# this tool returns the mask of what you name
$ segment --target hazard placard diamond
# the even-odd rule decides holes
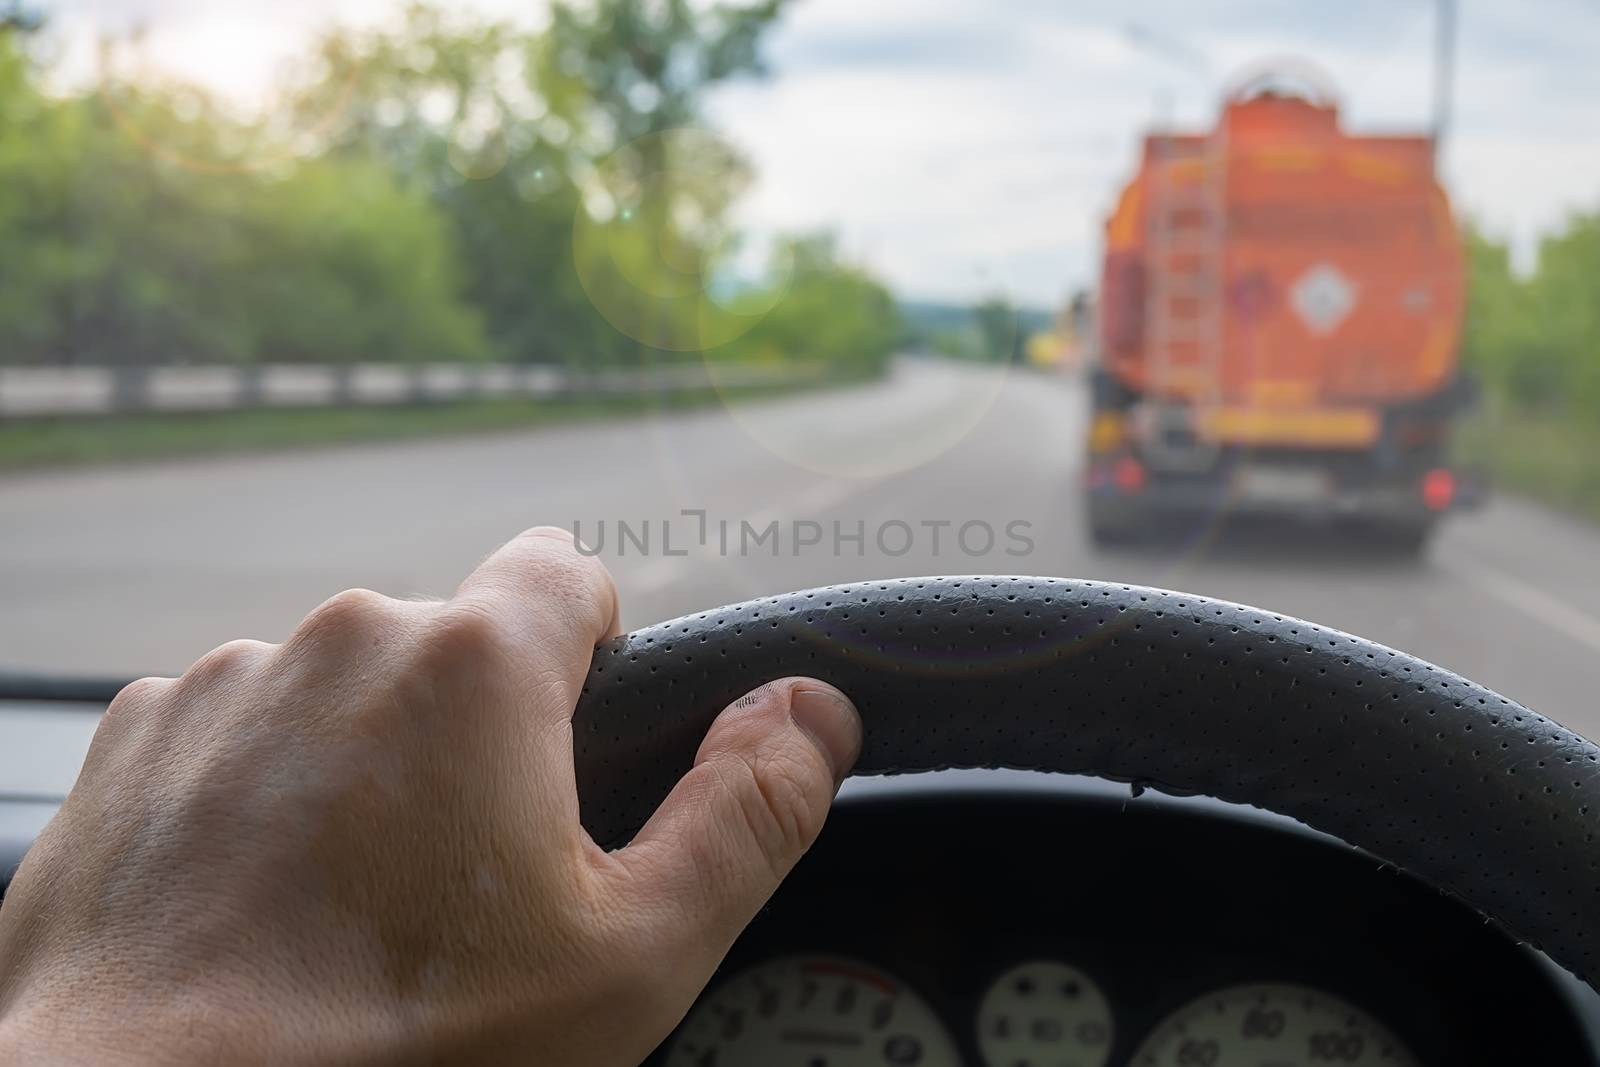
[[[1290,291],[1291,306],[1311,332],[1320,335],[1330,334],[1349,316],[1357,302],[1357,286],[1334,266],[1328,263],[1319,263],[1310,268],[1296,280]]]

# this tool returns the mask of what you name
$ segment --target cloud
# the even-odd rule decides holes
[[[1346,124],[1354,129],[1421,130],[1431,118],[1431,0],[1215,0],[1122,0],[804,0],[793,5],[765,47],[776,77],[719,90],[709,112],[754,159],[760,179],[741,211],[758,227],[832,227],[850,249],[914,295],[968,297],[1002,286],[1031,301],[1048,302],[1095,277],[1101,219],[1135,160],[1140,133],[1163,94],[1177,123],[1197,127],[1211,122],[1226,77],[1264,55],[1302,54],[1324,67],[1340,90]],[[1589,0],[1462,1],[1456,118],[1443,170],[1461,211],[1514,240],[1525,265],[1542,233],[1577,208],[1600,206],[1600,107],[1600,14]],[[317,28],[335,20],[367,24],[398,13],[398,0],[235,0],[223,6],[185,0],[62,0],[51,9],[84,32],[143,24],[163,64],[238,95],[260,90]],[[521,0],[470,0],[463,7],[537,23],[545,5]]]
[[[1432,120],[1433,5],[1425,0],[1352,0],[1339,4],[1238,0],[1207,4],[1154,0],[1117,6],[1056,0],[1013,0],[1009,3],[806,0],[770,42],[774,79],[721,92],[713,112],[752,153],[761,177],[746,214],[764,225],[836,224],[848,248],[866,257],[906,292],[959,298],[1002,284],[1030,301],[1053,302],[1068,288],[1092,282],[1097,269],[1099,222],[1136,159],[1138,139],[1162,93],[1176,122],[1197,127],[1214,120],[1221,85],[1232,73],[1264,56],[1301,54],[1325,68],[1338,88],[1348,128],[1421,133]],[[1442,166],[1460,211],[1513,238],[1524,265],[1541,234],[1578,208],[1600,204],[1600,66],[1589,60],[1600,48],[1600,14],[1580,0],[1531,0],[1527,5],[1462,5],[1455,123]]]

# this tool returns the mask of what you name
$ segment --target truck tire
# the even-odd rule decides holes
[[[1137,402],[1139,394],[1114,376],[1111,372],[1101,365],[1095,365],[1090,369],[1089,378],[1090,394],[1093,411],[1104,411],[1125,412]]]

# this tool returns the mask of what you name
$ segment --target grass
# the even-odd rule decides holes
[[[722,391],[709,389],[645,395],[550,398],[478,398],[438,404],[381,407],[265,409],[207,413],[157,413],[94,417],[41,418],[0,421],[0,471],[286,449],[331,443],[373,441],[522,429],[603,417],[690,410],[709,406],[728,396],[749,398],[795,391],[796,386]]]
[[[1600,521],[1600,428],[1552,416],[1502,408],[1480,414],[1458,427],[1457,445],[1460,461],[1487,471],[1494,487],[1513,490],[1568,512]]]

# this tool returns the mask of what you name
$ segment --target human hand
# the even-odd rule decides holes
[[[678,1023],[735,938],[818,834],[839,781],[860,753],[860,722],[851,704],[829,685],[800,678],[774,681],[728,707],[715,722],[689,772],[630,846],[606,854],[580,828],[570,720],[596,643],[617,631],[618,597],[604,565],[577,552],[566,532],[542,527],[525,533],[490,556],[446,603],[403,602],[361,590],[340,594],[313,611],[282,646],[236,641],[206,655],[178,679],[146,679],[126,687],[104,716],[72,794],[29,852],[0,907],[0,1059],[9,1062],[319,1063],[447,1061],[633,1067]]]

